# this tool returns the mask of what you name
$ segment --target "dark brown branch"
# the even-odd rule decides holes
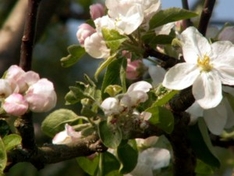
[[[187,136],[188,125],[189,119],[189,115],[186,113],[181,113],[179,116],[175,114],[175,124],[173,132],[169,135],[166,135],[166,136],[170,142],[173,150],[173,175],[176,176],[195,176],[196,157],[192,148],[191,147],[190,142]]]
[[[93,135],[86,137],[65,145],[59,145],[47,144],[35,151],[29,151],[21,149],[16,149],[8,153],[8,165],[6,169],[5,170],[6,172],[14,165],[20,162],[29,162],[34,165],[37,169],[40,169],[44,167],[44,165],[49,164],[55,163],[67,160],[81,156],[87,156],[92,154],[96,152],[103,152],[107,150],[107,148],[102,144],[97,135],[93,134]]]
[[[35,38],[35,34],[36,24],[37,15],[39,4],[41,0],[28,0],[28,13],[26,18],[26,22],[24,32],[24,34],[22,38],[21,51],[20,63],[18,64],[26,71],[31,70],[32,55],[34,42]]]
[[[201,15],[198,28],[199,32],[205,36],[206,32],[209,22],[210,18],[212,14],[212,13],[216,0],[206,0],[204,4],[204,5]]]
[[[162,67],[166,69],[167,69],[175,65],[181,61],[179,60],[178,59],[165,54],[161,53],[160,52],[155,50],[151,48],[146,48],[145,51],[144,57],[152,56],[157,58],[158,59],[162,61],[163,62],[159,65]]]

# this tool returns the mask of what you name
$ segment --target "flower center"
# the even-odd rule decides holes
[[[201,72],[202,71],[208,72],[213,68],[211,62],[210,64],[210,60],[209,56],[205,55],[204,54],[203,58],[198,57],[197,61],[197,65],[201,68]]]

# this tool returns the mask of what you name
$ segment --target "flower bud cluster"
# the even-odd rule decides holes
[[[44,78],[40,79],[39,75],[36,72],[32,71],[25,72],[25,71],[16,65],[13,65],[7,70],[2,79],[0,79],[0,94],[2,103],[2,107],[6,113],[16,116],[20,116],[24,114],[29,110],[36,112],[45,112],[50,110],[56,105],[57,97],[54,88],[53,84],[48,80]]]
[[[132,117],[136,120],[137,120],[140,127],[144,129],[147,128],[148,123],[142,123],[150,118],[151,114],[146,112],[138,113],[135,109],[139,104],[144,102],[148,99],[148,95],[147,93],[152,87],[152,85],[145,81],[140,81],[135,83],[134,83],[130,86],[125,94],[118,95],[114,97],[109,97],[104,100],[101,105],[101,107],[104,112],[106,116],[116,116],[114,117],[123,116],[128,116]]]

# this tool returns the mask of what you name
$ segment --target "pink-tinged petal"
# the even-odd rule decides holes
[[[224,128],[226,124],[227,118],[227,113],[226,109],[225,104],[224,105],[222,101],[217,107],[210,109],[204,110],[204,119],[209,130],[212,134],[219,135],[222,133]]]
[[[187,29],[182,32],[180,38],[182,42],[182,46],[183,54],[185,61],[189,63],[197,63],[197,58],[200,57],[202,58],[204,55],[210,53],[211,49],[211,46],[206,38],[200,34],[198,30],[196,28],[192,27],[188,27]]]
[[[27,102],[22,95],[17,93],[14,93],[12,94],[6,98],[2,104],[2,107],[6,112],[7,113],[14,116],[20,116],[26,113],[28,109],[28,104]]]
[[[215,107],[221,102],[222,98],[222,89],[221,82],[218,75],[217,76],[216,72],[202,72],[198,78],[195,81],[193,85],[192,91],[195,98],[197,102],[202,108],[207,109],[213,108]]]
[[[196,65],[192,64],[184,63],[180,63],[171,68],[166,74],[163,81],[162,85],[167,88],[177,90],[181,90],[186,88],[192,85],[197,77],[199,76],[200,72]]]

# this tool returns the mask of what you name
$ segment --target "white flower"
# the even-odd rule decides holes
[[[0,98],[4,98],[8,96],[12,93],[12,89],[8,80],[4,79],[0,79]]]
[[[105,114],[105,115],[109,116],[107,115],[114,115],[119,114],[123,109],[121,105],[120,107],[120,104],[119,99],[118,99],[114,97],[109,97],[107,98],[102,102],[101,107],[103,110]]]
[[[151,78],[153,82],[152,83],[154,87],[155,85],[155,87],[162,83],[163,80],[166,72],[165,69],[161,68],[163,67],[157,66],[149,66],[149,67],[148,71]]]
[[[25,95],[25,98],[26,100],[29,104],[29,109],[34,112],[45,112],[50,110],[55,107],[57,101],[57,97],[55,92],[54,89],[53,83],[48,80],[44,78],[42,79],[41,79],[34,84],[30,86]]]
[[[104,40],[103,39],[102,35],[101,35],[97,32],[94,33],[86,38],[84,42],[84,47],[87,53],[91,56],[95,58],[108,58],[110,55],[110,49],[108,48],[107,47]]]
[[[190,27],[183,31],[181,35],[183,55],[186,62],[178,64],[173,67],[167,72],[163,81],[164,86],[170,89],[181,90],[186,88],[192,85],[192,92],[197,102],[202,108],[207,109],[215,107],[221,102],[222,98],[222,84],[234,85],[234,46],[231,42],[225,41],[220,41],[210,44],[207,39],[200,34],[195,27]]]
[[[71,142],[77,139],[81,138],[81,132],[76,132],[73,128],[73,127],[67,124],[65,124],[65,130],[60,132],[56,134],[52,140],[52,143],[55,144],[66,144]]]
[[[129,174],[128,174],[124,176],[153,176],[153,171],[167,166],[169,165],[170,158],[170,153],[167,149],[155,148],[148,148],[139,154],[138,158],[138,162],[136,166],[133,171]]]
[[[196,102],[189,108],[187,110],[191,115],[190,125],[197,121],[197,118],[203,116],[203,117],[208,128],[211,133],[216,135],[220,135],[223,131],[225,129],[232,128],[230,127],[234,126],[234,112],[227,98],[225,97],[224,97],[220,104],[214,108],[208,109],[202,109]]]
[[[144,16],[144,10],[141,4],[135,1],[117,0],[106,0],[106,6],[108,9],[108,14],[110,17],[110,18],[114,19],[116,28],[120,33],[121,34],[130,34],[136,30],[141,24],[143,22]]]

